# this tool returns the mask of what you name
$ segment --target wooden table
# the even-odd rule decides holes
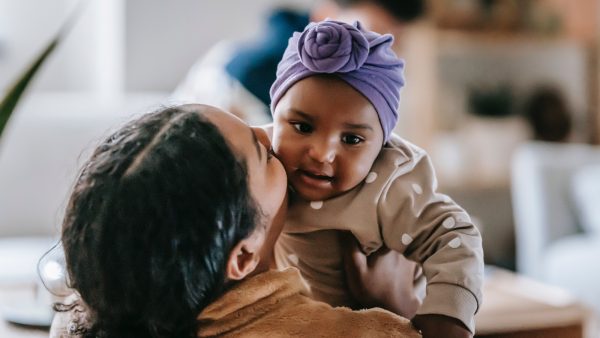
[[[484,286],[484,302],[476,318],[477,333],[475,337],[486,338],[553,338],[557,337],[566,338],[596,338],[600,336],[590,331],[593,324],[593,314],[563,290],[545,285],[502,269],[492,269],[490,273],[486,275]],[[0,285],[0,305],[12,302],[30,301],[35,298],[35,285],[8,286]],[[48,338],[48,330],[16,326],[0,319],[0,338]]]
[[[487,338],[552,338],[556,337],[567,338],[598,338],[598,332],[593,332],[595,323],[593,312],[587,308],[562,289],[546,285],[503,269],[491,268],[487,274],[484,286],[484,299],[482,307],[476,317],[476,337]]]

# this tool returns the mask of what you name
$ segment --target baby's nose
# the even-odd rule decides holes
[[[316,161],[322,163],[331,163],[335,160],[336,152],[335,145],[330,144],[329,142],[320,142],[322,143],[313,144],[309,149],[309,156],[313,158]]]

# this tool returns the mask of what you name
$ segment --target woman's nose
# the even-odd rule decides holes
[[[324,141],[317,144],[312,144],[309,149],[309,156],[314,160],[320,163],[331,163],[335,160],[336,152],[335,145],[334,145],[327,141]]]
[[[271,149],[271,141],[267,133],[263,128],[259,127],[252,127],[252,129],[258,140],[267,150]]]

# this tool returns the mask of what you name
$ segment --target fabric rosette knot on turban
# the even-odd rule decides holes
[[[300,37],[298,43],[298,51],[299,57],[303,65],[311,71],[323,73],[333,73],[337,72],[344,73],[356,70],[362,66],[367,59],[369,52],[369,44],[366,38],[362,32],[354,26],[344,23],[339,23],[332,21],[326,21],[318,23],[313,23],[309,24]]]

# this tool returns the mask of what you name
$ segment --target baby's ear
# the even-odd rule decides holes
[[[226,268],[227,278],[233,280],[242,280],[253,272],[257,267],[261,259],[260,254],[261,248],[265,240],[264,231],[255,230],[253,234],[239,242],[233,249],[228,260]]]

